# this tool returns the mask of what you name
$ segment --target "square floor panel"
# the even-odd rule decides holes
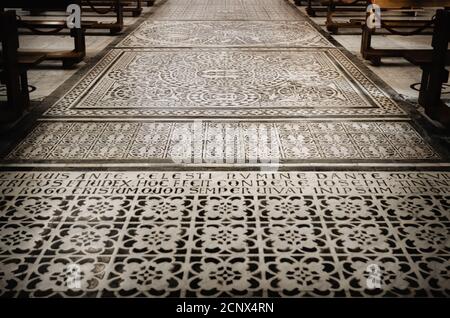
[[[323,35],[307,22],[299,21],[146,21],[116,46],[121,47],[134,47],[132,48],[151,47],[275,47],[331,47],[333,46]]]
[[[183,51],[171,49],[141,50],[112,50],[64,96],[46,112],[45,116],[106,117],[195,117],[260,118],[301,116],[306,117],[336,116],[399,115],[405,114],[395,101],[368,77],[338,49],[305,49],[273,50],[266,49],[214,50],[208,49]]]

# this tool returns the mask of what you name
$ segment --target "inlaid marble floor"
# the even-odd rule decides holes
[[[34,112],[0,140],[0,295],[4,297],[205,297],[226,296],[299,297],[304,296],[333,297],[399,296],[450,297],[450,169],[448,136],[433,128],[412,106],[399,99],[383,82],[285,0],[171,0],[159,3],[153,14],[107,48],[100,58],[65,83]]]

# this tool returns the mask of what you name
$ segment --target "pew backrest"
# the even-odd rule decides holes
[[[0,12],[0,30],[8,30],[8,32],[0,32],[2,37],[0,37],[2,45],[1,53],[2,67],[6,67],[17,64],[17,51],[19,47],[19,43],[17,29],[17,24],[16,15],[15,11]]]
[[[406,8],[416,8],[443,7],[450,7],[450,0],[368,0],[368,4],[375,4],[383,8],[387,9]]]
[[[71,4],[76,4],[81,5],[81,0],[0,0],[0,7],[5,8],[19,8],[42,9],[46,9],[61,10],[65,11],[67,7]]]

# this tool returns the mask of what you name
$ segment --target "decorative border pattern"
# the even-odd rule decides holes
[[[75,122],[40,122],[32,132],[6,157],[6,161],[67,161],[74,160],[143,161],[154,160],[167,163],[229,163],[240,163],[244,164],[293,162],[325,160],[368,160],[372,161],[403,160],[440,160],[440,156],[417,132],[408,121],[371,122],[367,121],[305,121],[283,122],[245,122],[197,121],[177,122],[163,121],[141,122]]]
[[[402,116],[407,115],[392,98],[391,98],[359,69],[338,49],[331,49],[319,50],[323,52],[328,52],[329,56],[337,62],[343,72],[356,81],[357,87],[366,97],[374,102],[378,107],[366,108],[353,108],[349,109],[343,108],[278,108],[229,109],[225,108],[217,109],[166,109],[135,108],[131,109],[98,109],[86,108],[78,109],[77,106],[90,88],[103,76],[112,65],[119,62],[123,52],[130,52],[130,50],[121,50],[117,49],[110,52],[71,90],[44,113],[46,117],[125,117],[129,118],[142,117],[210,117],[243,118],[247,117],[270,118],[277,117],[284,118],[294,116],[298,117],[349,116],[380,116],[395,115]],[[169,49],[161,49],[157,51],[177,52],[177,50]],[[258,51],[265,52],[273,50],[258,49]],[[136,50],[142,52],[155,50]],[[295,52],[299,50],[282,50]]]
[[[299,47],[334,47],[325,37],[307,22],[301,21],[159,21],[152,20],[146,21],[119,43],[117,47],[141,48],[164,47],[228,47],[288,47],[292,48]]]

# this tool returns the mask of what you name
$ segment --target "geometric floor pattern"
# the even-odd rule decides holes
[[[110,162],[127,160],[142,161],[149,160],[175,162],[220,163],[291,162],[298,162],[324,160],[370,160],[374,161],[407,160],[439,160],[440,156],[407,121],[368,122],[364,121],[322,121],[254,122],[193,121],[183,122],[124,122],[42,122],[5,158],[14,161],[42,161],[99,160],[106,159]]]
[[[401,107],[338,49],[300,49],[296,50],[264,49],[191,50],[169,49],[134,50],[116,49],[107,54],[84,78],[46,112],[45,116],[56,117],[66,116],[75,117],[180,117],[267,118],[359,116],[405,115]]]
[[[334,43],[285,0],[172,0],[162,3],[133,32],[126,34],[94,63],[63,86],[63,90],[44,101],[43,114],[30,118],[30,125],[0,144],[0,265],[0,297],[210,297],[222,296],[279,297],[405,297],[450,297],[450,184],[449,157],[443,146],[430,137],[415,112],[396,99],[389,88],[354,57]]]
[[[163,5],[152,17],[156,20],[169,20],[173,21],[186,20],[197,20],[204,21],[217,20],[221,21],[226,20],[272,21],[283,20],[292,20],[296,21],[304,19],[288,5],[281,0],[226,0],[184,0],[182,1],[172,1]]]
[[[229,172],[134,172],[54,172],[2,173],[2,190],[6,194],[0,204],[0,235],[2,272],[0,283],[4,296],[19,291],[18,296],[149,296],[271,296],[275,297],[326,296],[449,296],[450,240],[450,174],[443,172],[418,173],[316,172],[295,173]],[[80,289],[66,289],[69,265],[77,267],[81,275]],[[371,289],[367,283],[370,266],[377,268],[384,286],[380,289]],[[36,188],[44,180],[48,181],[46,185]],[[347,183],[345,191],[338,185]]]
[[[120,47],[131,47],[135,48],[144,47],[237,47],[268,47],[272,46],[283,47],[333,47],[333,45],[322,35],[315,30],[313,26],[306,22],[292,21],[145,21],[137,30],[133,32],[117,45]]]

